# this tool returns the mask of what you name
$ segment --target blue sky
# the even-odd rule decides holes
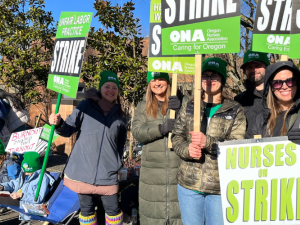
[[[60,14],[62,11],[85,12],[93,12],[93,15],[97,14],[93,7],[94,0],[45,0],[46,2],[46,11],[52,11],[55,22],[59,20]],[[140,19],[140,22],[142,26],[142,36],[147,36],[149,33],[149,28],[150,6],[150,0],[132,0],[135,4],[135,9],[134,13],[135,17]],[[100,28],[100,23],[97,18],[93,18],[91,26],[98,28]],[[125,0],[111,0],[112,4],[114,4],[114,5],[118,3],[119,5],[127,1]]]

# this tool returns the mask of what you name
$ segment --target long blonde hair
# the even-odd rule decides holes
[[[276,97],[275,97],[271,87],[270,85],[269,88],[267,98],[267,106],[270,110],[270,116],[267,125],[266,133],[267,132],[269,131],[269,134],[272,138],[278,115],[282,112],[282,109]],[[287,129],[287,127],[285,123],[287,114],[288,112],[294,104],[294,101],[290,106],[286,112],[284,116],[283,127],[282,125],[280,136],[282,136],[286,135]]]
[[[147,115],[151,115],[152,117],[156,119],[157,118],[158,108],[158,101],[151,89],[150,82],[149,82],[146,93],[146,107],[145,105],[146,113]],[[171,87],[169,83],[166,90],[165,99],[161,108],[161,113],[164,117],[166,115],[168,107],[168,99],[171,93]]]

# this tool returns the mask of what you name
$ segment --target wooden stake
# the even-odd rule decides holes
[[[202,54],[196,54],[195,57],[195,66],[194,89],[194,131],[196,132],[200,132],[201,122],[200,118],[201,110],[201,79],[202,61]]]
[[[280,61],[288,61],[288,55],[281,55],[281,57]]]
[[[171,96],[176,96],[177,94],[177,83],[178,77],[177,73],[173,73],[172,76],[172,83]],[[172,148],[172,146],[171,137],[172,133],[169,133],[168,142],[168,148]],[[175,110],[170,110],[170,119],[175,119]]]

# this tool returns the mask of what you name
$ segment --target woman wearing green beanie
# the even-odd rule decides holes
[[[246,120],[243,109],[238,103],[225,97],[222,92],[226,82],[227,74],[226,68],[227,64],[224,60],[215,57],[206,59],[202,66],[202,89],[201,120],[201,132],[194,132],[194,102],[190,101],[184,104],[176,121],[173,132],[172,140],[174,151],[177,153],[181,160],[177,176],[178,182],[178,195],[183,224],[186,225],[192,224],[205,225],[223,225],[223,220],[217,157],[217,141],[244,139],[246,127]]]
[[[132,131],[134,136],[139,142],[143,143],[139,189],[139,208],[140,222],[142,225],[151,224],[167,224],[178,225],[182,224],[177,196],[177,188],[176,175],[178,167],[179,158],[172,150],[168,148],[168,135],[173,129],[175,119],[169,119],[170,109],[176,110],[176,115],[181,107],[182,102],[188,101],[187,97],[178,92],[177,96],[170,96],[171,88],[168,74],[159,72],[148,72],[147,77],[148,87],[145,95],[142,101],[138,104],[133,123]]]
[[[120,104],[119,91],[119,81],[117,75],[111,71],[104,71],[100,74],[101,78],[98,90],[94,88],[88,90],[85,96],[86,100],[82,101],[74,110],[70,116],[64,121],[59,114],[51,114],[49,120],[50,124],[55,125],[57,133],[64,137],[69,137],[77,131],[77,138],[64,172],[64,185],[68,187],[73,191],[78,193],[81,210],[79,217],[80,224],[97,224],[97,218],[95,210],[98,197],[101,197],[105,213],[106,224],[112,224],[117,225],[122,224],[123,218],[123,214],[118,205],[118,178],[117,180],[118,171],[122,166],[122,161],[123,149],[127,138],[126,121]]]

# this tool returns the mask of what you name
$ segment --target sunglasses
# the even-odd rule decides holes
[[[209,78],[211,81],[219,81],[220,77],[219,74],[213,74],[210,76],[206,74],[203,74],[202,77],[202,81],[207,82]]]
[[[291,77],[293,78],[289,78],[285,80],[273,80],[271,84],[274,89],[280,89],[283,85],[283,83],[286,83],[287,86],[290,87],[296,86],[297,81],[295,77]]]

